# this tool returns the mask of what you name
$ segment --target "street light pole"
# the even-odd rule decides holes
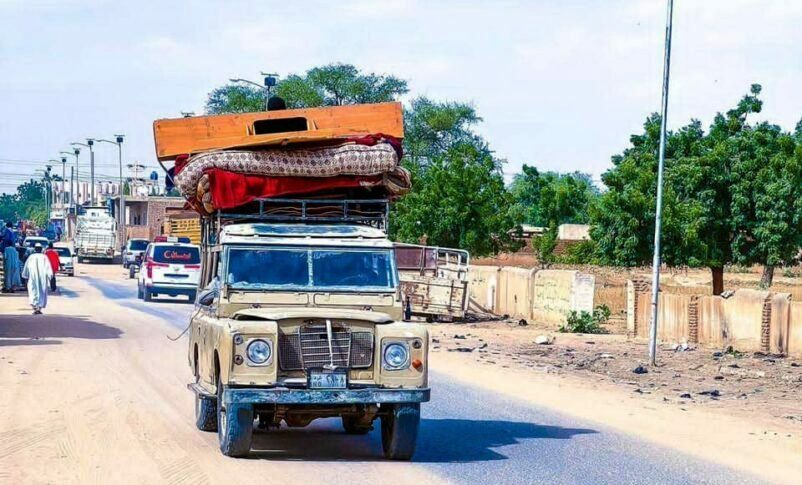
[[[264,77],[264,85],[246,79],[238,78],[230,78],[229,81],[235,83],[244,83],[252,85],[264,91],[264,107],[265,111],[268,111],[268,105],[272,87],[276,86],[277,82],[278,74],[261,72]]]
[[[70,190],[70,194],[68,202],[70,208],[75,205],[77,205],[77,198],[74,187],[74,176],[71,169]],[[80,149],[75,146],[73,152],[60,151],[60,154],[65,155],[71,155],[75,156],[75,170],[77,173],[78,167],[78,162],[80,151]]]
[[[94,171],[95,167],[94,152],[93,150],[94,140],[90,138],[91,139],[87,139],[87,144],[89,148],[90,152],[90,195],[90,206],[96,206],[95,193],[95,176]]]
[[[91,146],[88,144],[76,142],[72,142],[71,144],[74,148],[74,152],[76,157],[76,170],[77,184],[80,184],[81,177],[80,172],[78,165],[78,157],[81,150],[76,146],[83,146],[89,148],[91,153]],[[92,166],[94,165],[92,162]],[[76,201],[77,203],[77,198]]]
[[[661,258],[661,231],[663,184],[663,178],[665,159],[669,82],[673,11],[673,0],[667,0],[667,13],[665,43],[661,114],[661,127],[659,148],[655,222],[651,308],[652,312],[650,329],[649,352],[649,359],[652,366],[656,365],[656,351],[658,316],[659,285]]]
[[[122,237],[125,238],[125,205],[124,182],[123,177],[122,154],[122,144],[125,136],[121,134],[117,134],[114,141],[103,139],[96,140],[99,142],[103,142],[117,145],[118,151],[119,173],[120,199],[120,212],[118,218],[118,226],[122,232]]]

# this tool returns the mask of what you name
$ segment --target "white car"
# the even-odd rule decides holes
[[[33,236],[29,236],[23,241],[23,246],[25,249],[25,253],[23,261],[34,252],[35,244],[41,244],[43,253],[48,247],[49,241],[46,237]]]
[[[149,243],[147,239],[134,238],[128,240],[122,254],[123,265],[126,269],[131,265],[136,263],[139,256],[143,254]]]
[[[53,248],[59,254],[60,268],[59,273],[72,277],[75,275],[75,266],[76,258],[70,247],[58,245]]]
[[[161,237],[149,245],[145,251],[143,260],[138,275],[138,297],[150,302],[153,297],[167,295],[172,296],[187,295],[190,301],[195,301],[201,271],[200,246],[179,242],[179,238],[167,238]]]

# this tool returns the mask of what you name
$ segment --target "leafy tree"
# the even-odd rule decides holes
[[[395,100],[399,96],[408,92],[407,82],[394,76],[361,73],[355,66],[348,64],[332,64],[310,69],[303,75],[292,74],[279,81],[274,90],[274,94],[283,98],[289,108],[297,108],[385,102]],[[206,105],[206,113],[211,114],[254,112],[264,110],[264,91],[253,86],[230,84],[216,89],[209,93]]]
[[[417,242],[425,235],[429,244],[466,249],[479,257],[515,247],[516,243],[509,232],[516,226],[509,209],[514,201],[505,187],[499,164],[485,147],[462,141],[445,149],[443,153],[434,156],[426,168],[410,166],[413,172],[413,191],[395,204],[392,225],[395,237],[401,241]]]
[[[770,286],[775,265],[792,261],[802,244],[802,171],[798,134],[783,133],[779,127],[765,123],[750,125],[748,116],[761,110],[760,85],[754,84],[734,109],[716,116],[706,136],[697,120],[668,136],[664,193],[663,234],[663,259],[669,265],[710,267],[713,278],[713,294],[723,292],[723,269],[726,264],[764,264],[763,285]],[[655,114],[646,122],[644,135],[632,136],[632,147],[613,159],[614,167],[602,177],[609,189],[591,210],[592,234],[603,262],[625,265],[647,264],[651,260],[656,181],[656,155],[659,138],[659,117]]]
[[[214,89],[209,93],[205,109],[206,113],[211,115],[231,113],[240,113],[264,111],[264,92],[257,88],[251,86],[238,84],[229,84]]]
[[[404,114],[404,124],[405,134],[404,147],[407,160],[417,165],[425,165],[435,156],[440,154],[458,142],[482,143],[481,139],[472,129],[481,119],[471,105],[457,102],[437,102],[425,97],[419,97],[412,100],[409,107]]]
[[[3,194],[0,198],[0,219],[7,221],[16,221],[20,219],[32,220],[38,225],[44,225],[47,219],[47,209],[44,198],[45,183],[41,181],[37,181],[33,179],[18,186],[16,194]]]
[[[547,227],[553,224],[574,223],[588,223],[588,208],[590,204],[599,194],[598,188],[593,185],[590,175],[578,172],[563,174],[552,172],[541,173],[534,167],[524,165],[521,173],[515,176],[510,189],[517,203],[522,206],[525,216],[525,222],[536,226]]]
[[[732,248],[735,262],[741,264],[763,264],[762,286],[769,287],[773,280],[774,268],[779,264],[792,262],[802,247],[802,160],[802,148],[797,147],[791,135],[783,132],[779,126],[762,123],[727,141],[728,150],[733,156],[731,184],[732,202],[732,223],[733,233]]]
[[[622,266],[634,266],[650,263],[652,255],[655,211],[657,159],[657,148],[659,144],[660,116],[654,113],[645,121],[643,134],[631,136],[631,148],[612,158],[613,167],[601,176],[607,189],[590,208],[591,236],[596,243],[600,263]],[[705,256],[707,250],[699,236],[704,229],[701,204],[676,187],[679,177],[673,177],[677,159],[692,156],[700,150],[701,134],[696,121],[676,134],[671,134],[667,148],[662,225],[663,259],[667,264],[675,266],[702,266],[707,263]]]

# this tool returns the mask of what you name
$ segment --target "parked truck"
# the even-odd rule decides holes
[[[111,262],[114,258],[117,245],[117,223],[105,207],[90,207],[85,209],[85,212],[77,217],[76,232],[74,241],[75,255],[79,261],[93,260]]]

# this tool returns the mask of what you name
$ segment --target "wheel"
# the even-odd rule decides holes
[[[381,417],[382,444],[385,458],[393,460],[410,460],[414,454],[415,450],[420,421],[420,403],[415,403],[394,404],[389,412]]]
[[[187,294],[190,303],[194,303],[196,299],[197,293],[196,291],[193,291]]]
[[[123,262],[123,267],[124,269],[128,269],[130,265],[126,262]]]
[[[227,407],[223,402],[223,395],[224,387],[218,377],[217,390],[218,436],[220,449],[223,454],[230,457],[246,457],[249,453],[252,440],[254,416],[252,405],[231,404]]]
[[[144,295],[143,293],[142,286],[138,284],[137,291],[137,298],[139,299],[143,299]]]
[[[344,429],[347,434],[356,435],[362,435],[366,434],[371,430],[371,426],[359,425],[359,416],[351,416],[347,415],[342,417],[342,424]]]
[[[134,279],[136,274],[135,267],[132,265],[130,265],[128,269],[129,269],[129,279]]]
[[[67,275],[70,277],[74,277],[75,275],[75,273],[73,272],[71,272]]]
[[[152,300],[153,295],[150,290],[146,287],[143,290],[143,298],[145,302],[151,302]]]
[[[203,397],[197,393],[195,395],[195,421],[196,425],[199,430],[213,432],[218,431],[217,412],[217,401],[215,398]]]

